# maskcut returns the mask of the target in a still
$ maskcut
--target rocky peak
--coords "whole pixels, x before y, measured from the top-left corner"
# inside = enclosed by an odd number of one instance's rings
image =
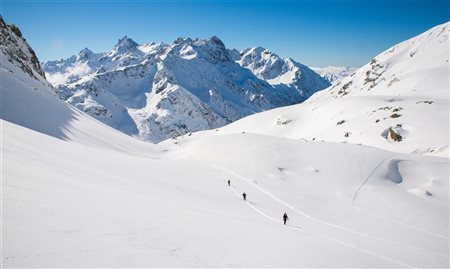
[[[228,62],[232,61],[232,57],[229,54],[224,44],[217,36],[214,36],[206,40],[199,42],[201,44],[200,46],[205,48],[204,51],[205,52],[203,56],[210,62],[214,64],[216,64],[222,62]]]
[[[203,59],[209,62],[214,64],[232,61],[232,57],[229,55],[228,51],[222,41],[218,37],[214,36],[208,39],[201,39],[197,38],[193,40],[194,39],[188,38],[184,38],[180,37],[175,40],[170,47],[169,54],[185,57],[186,56],[194,57],[198,57]]]
[[[265,79],[271,79],[287,71],[289,63],[289,60],[284,60],[274,53],[262,47],[255,47],[251,48],[247,48],[241,52],[241,57],[239,61],[239,64],[244,67],[249,68],[253,72],[259,77]]]
[[[118,42],[114,47],[114,49],[121,53],[134,49],[139,45],[136,42],[130,38],[126,36],[124,36],[118,40]]]
[[[222,48],[225,49],[225,45],[224,44],[221,40],[221,39],[216,36],[212,36],[212,37],[208,39],[209,42]]]
[[[269,50],[263,47],[259,46],[255,47],[251,47],[246,49],[241,52],[242,56],[251,56],[260,58],[270,56],[274,56],[279,58],[278,55],[275,54]]]
[[[266,55],[272,53],[269,50],[260,46],[255,47],[251,48],[250,47],[249,52],[250,52],[255,55],[255,54],[258,55],[264,54]]]
[[[78,60],[88,60],[93,54],[94,56],[94,53],[86,47],[87,48],[82,49],[79,53],[78,56]]]
[[[176,40],[174,40],[173,44],[177,45],[184,44],[189,44],[193,42],[191,38],[178,37]]]
[[[281,61],[283,61],[278,55],[262,47],[257,46],[259,47],[248,48],[246,49],[241,52],[241,56],[240,63],[244,66],[249,66],[253,65],[253,68],[258,68],[267,64],[273,65],[275,63]]]

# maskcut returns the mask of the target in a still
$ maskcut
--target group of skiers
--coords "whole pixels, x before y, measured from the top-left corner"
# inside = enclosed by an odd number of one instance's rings
[[[287,213],[284,213],[282,219],[283,217],[283,222],[285,226],[286,224],[289,219]],[[245,192],[241,195],[243,196],[243,200],[246,201],[247,195]],[[231,181],[229,180],[227,180],[228,186],[231,186]]]

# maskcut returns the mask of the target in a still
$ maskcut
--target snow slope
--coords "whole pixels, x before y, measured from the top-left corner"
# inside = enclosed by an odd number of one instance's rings
[[[220,129],[189,134],[155,145],[136,140],[90,117],[54,96],[53,91],[37,73],[32,77],[20,68],[1,47],[0,62],[2,105],[1,121],[2,131],[2,267],[359,267],[449,267],[448,192],[448,158],[397,153],[365,146],[324,142],[317,142],[237,132],[226,134]],[[280,219],[284,211],[290,216],[289,225],[283,226]],[[242,192],[249,194],[247,202],[242,201]],[[227,187],[226,180],[231,180],[231,187]],[[23,61],[28,67],[32,61]]]
[[[306,67],[297,63],[290,72],[297,72],[293,79],[272,85],[272,81],[267,81],[234,62],[233,57],[219,38],[213,37],[205,40],[185,38],[179,38],[171,44],[153,43],[140,45],[126,36],[121,38],[111,51],[103,53],[95,53],[86,48],[80,51],[79,55],[57,61],[46,62],[43,67],[49,80],[56,88],[59,96],[82,111],[119,130],[140,139],[157,143],[165,139],[195,131],[216,128],[251,114],[282,106],[298,103],[304,100],[316,91],[323,89],[329,85],[325,80]],[[286,72],[280,69],[276,72]]]
[[[449,44],[448,40],[449,30],[449,22],[435,27],[420,35],[397,45],[378,55],[369,63],[361,68],[355,73],[329,88],[314,95],[302,104],[269,111],[245,118],[223,129],[224,133],[245,131],[255,133],[278,136],[300,140],[322,140],[343,143],[361,144],[401,153],[431,154],[437,156],[449,157],[449,137]]]
[[[329,66],[325,67],[311,67],[311,69],[320,75],[332,84],[336,84],[344,78],[351,75],[356,72],[359,68],[357,67],[344,67]]]

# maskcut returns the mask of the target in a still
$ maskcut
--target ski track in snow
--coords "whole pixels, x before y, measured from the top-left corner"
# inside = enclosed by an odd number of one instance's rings
[[[113,249],[118,249],[125,248],[127,247],[119,246],[115,246],[111,247],[100,248],[90,249],[85,249],[68,251],[58,252],[59,251],[45,252],[40,253],[27,255],[13,256],[5,257],[4,259],[6,262],[11,260],[20,259],[26,259],[39,257],[54,256],[64,256],[76,254],[90,253],[95,252],[105,251],[109,251]]]
[[[208,162],[194,156],[182,149],[183,152],[215,169],[226,182],[226,178],[218,171],[222,170],[230,174],[231,174],[249,184],[262,193],[268,196],[277,202],[284,206],[305,217],[317,222],[337,228],[341,229],[345,231],[372,238],[391,243],[396,243],[388,240],[383,239],[371,236],[363,233],[357,232],[341,226],[323,221],[310,216],[287,203],[260,187],[250,182],[252,181],[246,178],[235,172],[225,168]],[[318,234],[315,235],[329,240],[370,255],[383,260],[399,265],[410,268],[418,268],[400,261],[389,258],[355,246],[344,242],[334,238]],[[278,223],[282,224],[281,222],[274,218],[266,214],[257,208],[253,205],[246,201],[246,204],[260,214],[266,218]],[[287,226],[291,229],[303,232],[299,227]],[[415,248],[414,246],[410,246],[399,243],[398,244],[405,246]],[[238,197],[240,197],[240,194],[233,190]]]
[[[411,268],[417,268],[417,267],[398,261],[389,258],[361,248],[355,246],[344,242],[335,238],[314,233],[308,233],[304,232],[301,228],[293,226],[288,224],[284,227],[311,235],[320,237],[334,242],[342,245],[356,250],[377,258],[381,259],[400,265]],[[283,223],[275,218],[270,216],[266,214],[248,201],[245,201],[246,204],[261,215],[270,220],[279,224],[283,225]],[[235,194],[239,198],[241,196],[232,185],[230,188]],[[226,183],[227,179],[219,172],[221,171],[217,170],[219,174],[224,180]]]
[[[221,169],[237,177],[242,179],[249,184],[279,203],[299,214],[307,218],[320,223],[326,225],[349,232],[355,234],[377,240],[392,244],[398,245],[409,248],[418,250],[427,251],[434,254],[445,258],[449,258],[449,256],[432,250],[425,249],[411,245],[393,241],[385,239],[371,235],[361,232],[355,231],[340,225],[335,224],[325,221],[321,220],[307,214],[284,201],[279,198],[266,190],[252,183],[251,181],[235,172],[219,166],[211,165],[216,168]]]
[[[449,240],[450,238],[444,235],[443,235],[426,230],[397,220],[388,218],[381,215],[380,215],[367,211],[355,206],[354,209],[362,213],[370,215],[384,220],[390,222],[407,227],[415,230],[429,234],[446,240]],[[436,254],[439,254],[444,257],[449,258],[449,256],[436,252]]]
[[[380,162],[372,171],[366,178],[359,186],[356,190],[353,196],[352,201],[352,206],[355,207],[355,204],[358,196],[362,188],[367,184],[369,180],[376,170],[381,167],[381,165],[385,163],[388,159],[392,159],[392,158],[397,155],[395,154],[392,155],[387,157]]]
[[[392,155],[387,157],[380,162],[372,171],[367,177],[359,186],[355,192],[353,197],[352,200],[352,207],[360,212],[379,218],[390,222],[405,226],[409,228],[429,234],[438,237],[448,240],[450,238],[449,237],[420,228],[403,222],[387,218],[380,215],[369,212],[360,208],[356,206],[356,201],[362,188],[367,184],[374,173],[376,171],[388,160],[390,160],[396,156],[398,156],[398,154],[394,154]],[[449,256],[437,252],[435,253],[444,257],[449,258]]]
[[[231,170],[209,162],[199,158],[187,152],[182,147],[182,151],[188,155],[208,165],[216,170],[225,182],[228,180],[220,173],[221,170],[230,174],[242,180],[253,187],[260,192],[271,198],[271,199],[288,208],[300,215],[304,217],[319,223],[335,228],[354,234],[384,242],[409,248],[428,252],[428,253],[437,255],[446,258],[450,257],[447,255],[433,250],[425,249],[411,245],[389,240],[346,228],[346,227],[318,219],[305,213],[279,198],[261,187],[256,185],[249,179]],[[317,234],[315,235],[338,243],[384,260],[403,266],[411,268],[417,268],[417,267],[400,261],[389,258],[355,246],[334,238]],[[266,214],[250,203],[246,201],[247,205],[266,218],[278,223],[283,224],[282,222]],[[381,161],[374,169],[368,177],[368,178],[387,160],[395,156],[395,154],[388,157]],[[441,237],[445,237],[413,226],[411,228]],[[287,226],[291,229],[304,232],[302,229],[291,226]],[[239,198],[241,196],[233,187],[232,189]],[[360,190],[367,180],[367,178],[360,186],[357,191]],[[400,222],[399,224],[402,224],[408,227],[409,225]],[[359,208],[358,211],[362,211]],[[398,223],[395,220],[394,223]]]

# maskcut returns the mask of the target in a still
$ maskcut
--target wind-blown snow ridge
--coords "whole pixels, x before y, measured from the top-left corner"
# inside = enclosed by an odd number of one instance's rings
[[[84,48],[78,55],[64,60],[46,62],[43,66],[49,80],[55,86],[59,96],[82,111],[119,130],[147,141],[158,142],[162,140],[195,131],[216,128],[251,114],[282,106],[299,103],[315,92],[329,86],[327,82],[305,66],[290,60],[283,61],[281,68],[272,70],[270,79],[254,74],[237,63],[233,51],[228,51],[222,41],[216,36],[206,39],[177,38],[172,44],[154,43],[140,45],[126,36],[120,39],[110,52],[96,53]],[[250,58],[244,62],[249,65]]]

